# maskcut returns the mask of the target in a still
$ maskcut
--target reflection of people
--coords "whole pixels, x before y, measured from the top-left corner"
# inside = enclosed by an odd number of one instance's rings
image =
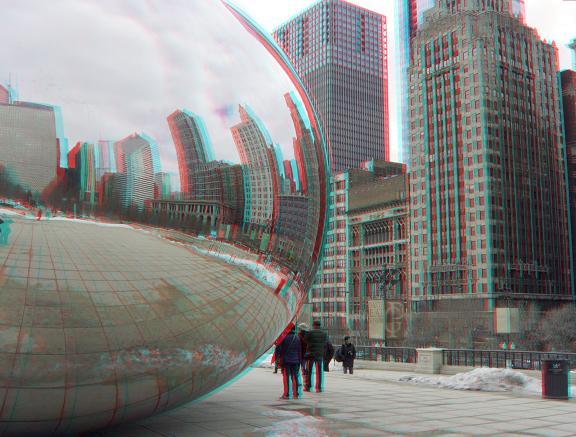
[[[283,340],[278,349],[278,355],[275,361],[280,361],[280,365],[282,369],[283,383],[283,392],[282,399],[290,399],[290,394],[291,392],[294,399],[300,397],[300,390],[301,384],[299,374],[300,370],[300,366],[302,362],[301,347],[300,339],[296,334],[294,325]]]
[[[305,335],[305,340],[307,345],[306,360],[306,381],[304,391],[311,391],[312,381],[315,380],[315,385],[314,385],[316,392],[322,392],[324,389],[324,377],[323,372],[324,356],[327,340],[327,335],[321,328],[320,321],[314,321],[312,330]]]
[[[9,226],[12,221],[10,219],[6,218],[7,219],[0,219],[0,246],[7,245],[8,241],[8,237],[10,233],[10,228]]]
[[[353,374],[353,368],[354,360],[356,357],[356,353],[354,345],[351,343],[349,335],[344,338],[344,343],[340,349],[340,354],[342,358],[343,367],[343,371],[345,375],[348,370],[350,374]]]

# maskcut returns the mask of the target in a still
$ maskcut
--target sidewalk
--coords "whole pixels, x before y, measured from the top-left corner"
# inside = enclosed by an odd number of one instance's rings
[[[247,437],[349,436],[353,437],[401,435],[412,436],[517,436],[521,435],[556,436],[576,436],[576,402],[543,400],[535,396],[515,396],[508,393],[494,393],[454,390],[397,382],[398,372],[357,370],[353,376],[334,372],[326,373],[326,390],[323,394],[305,393],[301,400],[278,400],[281,393],[281,376],[268,369],[256,368],[222,391],[202,402],[185,406],[162,415],[104,432],[94,433],[90,437]]]

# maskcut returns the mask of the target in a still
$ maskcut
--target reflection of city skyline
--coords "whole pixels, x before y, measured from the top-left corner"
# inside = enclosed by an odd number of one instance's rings
[[[56,134],[64,132],[62,120],[52,115],[43,134],[43,150],[50,151],[50,160],[45,155],[7,156],[3,159],[1,176],[11,188],[4,195],[42,201],[62,211],[82,215],[115,215],[137,221],[150,221],[195,232],[219,235],[245,236],[245,244],[258,250],[275,253],[295,261],[307,258],[302,255],[311,251],[320,211],[317,197],[320,193],[317,153],[323,153],[318,134],[312,131],[303,106],[296,95],[290,92],[284,95],[285,107],[291,118],[294,133],[292,151],[293,159],[284,159],[280,146],[274,142],[264,122],[248,105],[238,105],[237,111],[239,122],[228,127],[240,159],[237,164],[215,159],[211,137],[201,116],[187,109],[177,109],[167,115],[166,124],[170,130],[178,162],[179,191],[175,189],[169,174],[161,169],[159,154],[160,150],[154,139],[143,133],[132,133],[119,140],[77,141],[67,154],[65,167],[58,164],[58,154],[66,140]],[[43,184],[34,186],[26,185],[18,189],[20,183],[11,169],[19,159],[30,165],[43,165],[46,170]],[[0,109],[21,111],[28,109],[54,114],[59,112],[51,106],[12,101],[12,90],[2,87]],[[20,170],[29,175],[38,172]],[[43,163],[35,162],[43,156]]]

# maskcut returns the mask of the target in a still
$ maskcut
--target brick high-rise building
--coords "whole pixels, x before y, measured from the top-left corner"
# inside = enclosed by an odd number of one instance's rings
[[[574,239],[574,232],[576,232],[576,71],[570,70],[565,70],[560,73],[561,80],[564,128],[567,156],[567,171],[570,202],[571,231]],[[576,273],[576,253],[573,246],[573,251],[572,260],[573,264],[572,271]],[[572,281],[576,280],[573,276]]]
[[[396,9],[399,25],[397,43],[396,47],[397,53],[395,65],[396,71],[397,89],[401,92],[400,97],[396,102],[396,110],[399,123],[401,127],[399,131],[399,142],[401,157],[401,161],[407,160],[409,152],[407,149],[409,142],[409,116],[408,91],[408,71],[410,60],[410,41],[415,35],[419,27],[423,26],[425,13],[436,5],[437,0],[396,0]],[[525,22],[525,0],[509,0],[513,14],[519,17],[521,21]]]
[[[431,310],[443,299],[466,299],[486,313],[480,325],[488,331],[492,330],[493,308],[519,300],[571,300],[573,295],[570,278],[570,244],[565,177],[565,151],[562,140],[557,52],[556,46],[542,42],[536,32],[512,15],[510,3],[506,0],[437,0],[437,6],[426,13],[424,21],[412,40],[409,76],[411,167],[411,285],[414,308]]]
[[[274,37],[290,59],[309,90],[320,114],[321,122],[330,145],[330,163],[333,173],[356,167],[362,162],[371,159],[389,159],[387,36],[386,17],[340,0],[320,0],[274,31]]]

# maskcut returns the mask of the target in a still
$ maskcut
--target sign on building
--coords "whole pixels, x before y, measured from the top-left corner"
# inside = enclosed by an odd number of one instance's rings
[[[404,334],[404,306],[403,302],[394,300],[388,300],[383,304],[383,300],[368,300],[368,338],[378,340],[393,340],[402,338]],[[386,327],[384,332],[384,323]],[[385,315],[383,311],[385,307]]]
[[[503,334],[520,333],[520,323],[519,308],[496,308],[496,334]]]

